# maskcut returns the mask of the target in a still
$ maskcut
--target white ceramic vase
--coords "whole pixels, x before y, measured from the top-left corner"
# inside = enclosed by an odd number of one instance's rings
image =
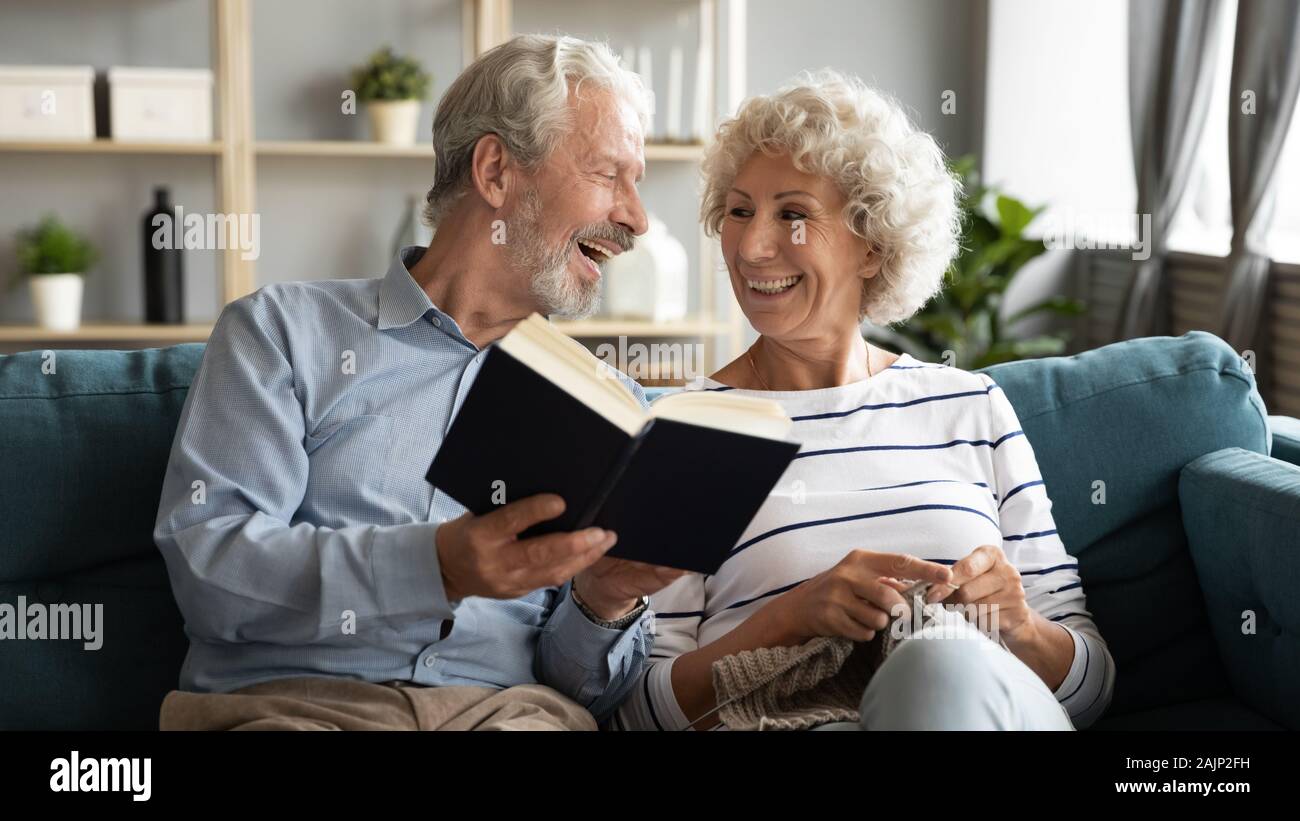
[[[384,144],[407,146],[414,145],[416,141],[421,104],[419,100],[371,101],[366,104],[373,140]]]
[[[633,249],[610,259],[603,268],[605,312],[609,317],[667,322],[683,319],[687,315],[688,257],[684,246],[669,233],[664,223],[652,214],[648,216],[649,227],[646,234],[637,238]]]
[[[38,324],[43,328],[55,331],[69,332],[77,330],[80,326],[84,279],[80,273],[34,275],[28,276]]]

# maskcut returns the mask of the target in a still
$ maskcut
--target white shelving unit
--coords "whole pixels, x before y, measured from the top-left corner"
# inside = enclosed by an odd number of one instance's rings
[[[108,139],[97,139],[90,141],[46,141],[42,142],[20,141],[0,141],[0,153],[104,154],[142,154],[163,156],[170,155],[220,155],[223,148],[222,141],[198,142],[127,142]]]
[[[224,213],[254,213],[256,209],[256,168],[259,158],[335,158],[371,161],[431,160],[432,146],[396,147],[361,141],[255,140],[253,126],[251,0],[211,0],[217,132],[218,140],[191,143],[94,141],[0,142],[0,153],[183,156],[208,157],[213,161],[217,209]],[[715,367],[738,351],[742,335],[740,311],[728,300],[720,307],[715,298],[715,244],[699,233],[698,312],[687,320],[665,323],[603,319],[556,323],[574,338],[697,338],[705,345],[705,362]],[[92,322],[71,333],[51,332],[32,325],[0,325],[0,343],[74,346],[82,342],[163,343],[206,340],[212,326],[201,323],[177,326]],[[744,40],[745,0],[699,0],[701,41],[712,76],[705,85],[710,94],[707,110],[715,113],[723,29],[722,6],[726,7],[728,110],[737,106],[744,89]],[[462,0],[462,38],[466,63],[512,36],[513,0]],[[219,279],[221,305],[238,298],[257,288],[255,260],[244,260],[238,252],[222,252]],[[704,144],[650,143],[645,148],[646,162],[699,163],[704,153]]]

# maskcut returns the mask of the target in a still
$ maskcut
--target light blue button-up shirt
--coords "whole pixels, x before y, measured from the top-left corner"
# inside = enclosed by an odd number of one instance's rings
[[[270,285],[225,307],[214,329],[185,403],[167,469],[155,532],[191,644],[179,681],[183,690],[224,693],[263,681],[294,676],[333,676],[434,685],[510,686],[538,682],[566,694],[602,719],[626,696],[650,650],[652,613],[624,632],[594,625],[573,603],[568,584],[507,601],[471,597],[452,603],[446,599],[434,540],[440,523],[465,513],[464,508],[426,482],[425,473],[486,356],[414,281],[408,271],[425,249],[405,247],[382,279],[319,281]],[[645,402],[640,386],[627,380],[639,400]]]

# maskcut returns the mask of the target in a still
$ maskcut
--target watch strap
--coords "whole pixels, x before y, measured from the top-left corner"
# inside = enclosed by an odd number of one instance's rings
[[[638,605],[630,612],[615,620],[608,620],[600,618],[581,598],[577,593],[576,588],[571,586],[571,596],[574,602],[586,618],[598,626],[608,629],[623,630],[633,625],[648,608],[649,602],[649,596],[642,596]]]

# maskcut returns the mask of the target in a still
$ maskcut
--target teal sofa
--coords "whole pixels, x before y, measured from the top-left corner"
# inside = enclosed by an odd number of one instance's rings
[[[1002,364],[986,371],[1005,389],[1037,454],[1065,546],[1079,558],[1089,606],[1116,659],[1118,673],[1112,706],[1097,729],[1300,729],[1300,488],[1300,420],[1269,416],[1235,351],[1211,334],[1131,340],[1072,357]],[[0,357],[0,603],[103,603],[103,647],[92,652],[76,641],[0,640],[0,729],[156,729],[158,703],[175,684],[188,641],[151,535],[162,478],[179,413],[204,348],[194,344],[154,350],[29,352]]]

